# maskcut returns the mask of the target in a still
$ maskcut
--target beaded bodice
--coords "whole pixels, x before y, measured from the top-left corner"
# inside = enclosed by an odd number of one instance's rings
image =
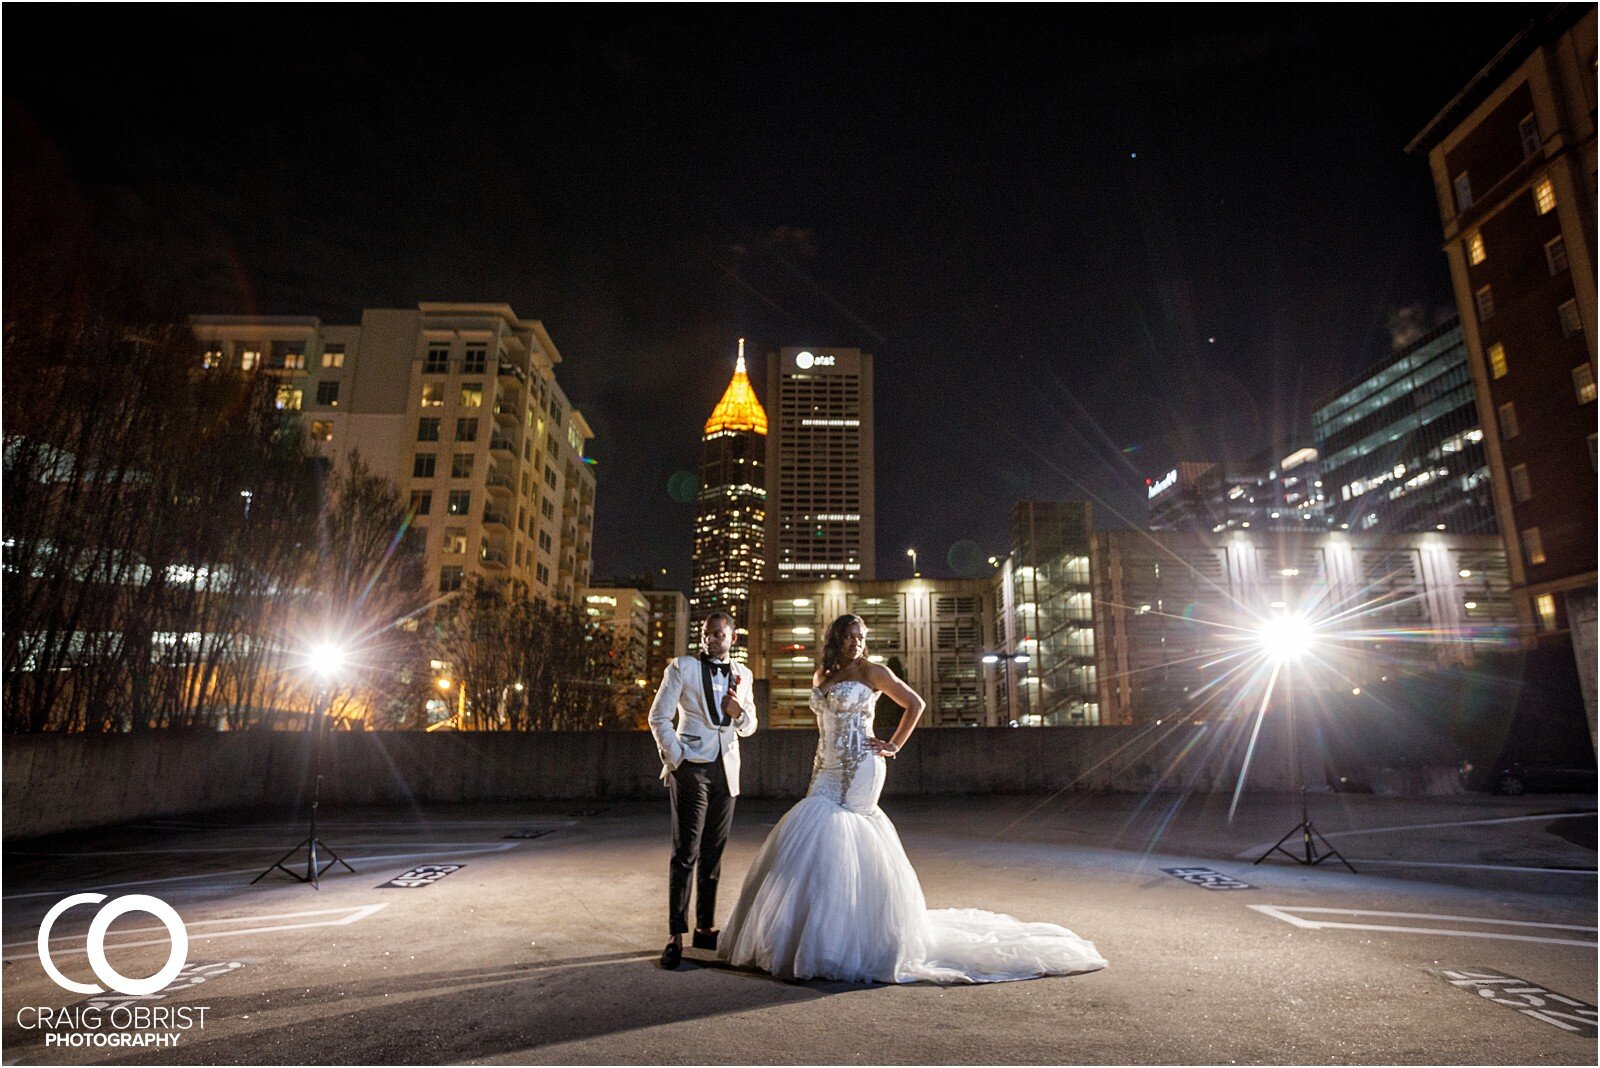
[[[813,789],[817,784],[817,776],[823,772],[837,773],[840,799],[846,798],[862,764],[874,756],[866,744],[873,731],[873,720],[877,694],[869,685],[853,680],[847,680],[822,688],[813,688],[808,705],[818,717],[820,737],[813,768]]]

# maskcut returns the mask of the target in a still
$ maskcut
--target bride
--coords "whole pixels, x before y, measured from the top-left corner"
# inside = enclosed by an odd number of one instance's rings
[[[924,701],[889,670],[866,659],[866,626],[858,616],[844,615],[829,626],[809,705],[819,718],[820,738],[809,793],[784,815],[758,851],[719,943],[719,956],[734,965],[756,967],[784,979],[820,978],[893,982],[994,982],[1091,971],[1106,965],[1092,943],[1053,923],[1026,923],[1006,915],[974,909],[927,909],[920,884],[892,824],[878,806],[888,763],[905,745],[925,707]],[[873,710],[880,690],[906,711],[891,741],[873,735]]]

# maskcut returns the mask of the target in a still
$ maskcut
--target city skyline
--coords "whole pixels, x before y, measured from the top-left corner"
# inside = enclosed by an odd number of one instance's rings
[[[298,85],[233,78],[194,94],[191,63],[159,40],[137,58],[91,54],[69,85],[51,40],[8,70],[10,198],[38,187],[110,252],[159,261],[147,281],[183,293],[186,311],[315,314],[337,323],[370,306],[404,307],[439,297],[504,301],[549,323],[563,340],[573,401],[593,416],[605,518],[595,536],[599,571],[660,573],[686,588],[694,507],[667,494],[672,474],[695,470],[695,424],[725,383],[723,354],[741,334],[758,353],[793,343],[859,345],[879,357],[880,409],[878,550],[891,577],[915,544],[926,574],[953,574],[948,549],[969,540],[992,552],[1005,544],[1005,510],[1019,497],[1094,497],[1107,524],[1140,521],[1143,477],[1182,454],[1227,455],[1308,417],[1316,398],[1387,352],[1389,316],[1412,307],[1429,324],[1452,305],[1427,170],[1403,145],[1529,16],[1523,7],[1465,8],[1445,23],[1431,11],[1168,12],[1161,21],[1107,8],[1078,12],[1069,31],[980,40],[963,14],[876,29],[813,48],[820,26],[809,12],[737,16],[704,38],[655,15],[550,13],[550,65],[414,83],[380,60],[416,31],[402,19],[353,38],[311,31],[301,15],[255,24],[264,50],[292,38],[308,66],[347,73]],[[723,69],[687,78],[681,55],[738,56]],[[1070,54],[1054,93],[1023,91]],[[937,447],[954,420],[956,448]]]

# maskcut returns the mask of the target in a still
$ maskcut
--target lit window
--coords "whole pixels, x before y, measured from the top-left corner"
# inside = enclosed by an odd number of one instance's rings
[[[1542,144],[1536,120],[1532,113],[1523,118],[1519,124],[1519,134],[1521,139],[1523,155],[1525,159],[1532,156],[1541,150]]]
[[[1495,309],[1492,290],[1488,284],[1477,290],[1475,295],[1478,314],[1480,321],[1487,321],[1493,317]]]
[[[249,349],[247,348],[240,351],[240,364],[241,370],[246,371],[254,370],[259,366],[261,353],[258,349]]]
[[[1592,370],[1591,364],[1586,361],[1572,369],[1572,378],[1578,403],[1583,404],[1595,401],[1597,394],[1596,385]]]
[[[445,533],[444,538],[443,552],[447,554],[465,554],[467,550],[467,534],[464,528],[448,528]]]
[[[414,454],[413,477],[420,478],[434,477],[436,469],[436,458],[434,453]]]
[[[1481,233],[1473,232],[1468,239],[1468,246],[1469,258],[1472,265],[1478,265],[1486,261],[1486,250]]]
[[[464,408],[475,408],[482,406],[483,396],[483,388],[481,383],[465,383],[461,386],[460,397],[460,406]]]
[[[344,344],[329,344],[324,347],[322,358],[322,368],[342,368],[344,364],[345,348]]]
[[[1520,503],[1529,500],[1533,494],[1528,469],[1525,464],[1518,464],[1511,468],[1510,477],[1516,501]]]
[[[421,399],[421,406],[425,408],[442,406],[444,402],[442,389],[437,385],[429,383],[422,386]]]
[[[1565,250],[1563,237],[1557,236],[1545,244],[1545,252],[1550,275],[1555,276],[1568,269],[1568,262]]]
[[[1509,439],[1514,438],[1518,435],[1519,429],[1518,422],[1513,403],[1508,402],[1499,406],[1498,412],[1502,439]]]
[[[1564,338],[1571,338],[1581,332],[1582,326],[1577,305],[1575,299],[1570,299],[1559,306],[1558,312]]]
[[[1525,528],[1521,533],[1521,538],[1524,557],[1529,565],[1542,565],[1547,561],[1542,545],[1542,538],[1538,527]]]
[[[1549,632],[1556,629],[1558,624],[1555,597],[1551,594],[1541,594],[1536,597],[1536,609],[1541,630]]]
[[[1547,177],[1541,179],[1534,188],[1534,195],[1537,213],[1541,215],[1546,214],[1556,206],[1556,201],[1552,181]]]
[[[1456,176],[1453,182],[1458,212],[1467,210],[1472,204],[1472,194],[1469,173],[1463,172]]]
[[[332,440],[333,434],[333,421],[313,420],[310,425],[310,440],[321,442],[328,442]]]
[[[1508,368],[1504,346],[1499,342],[1494,342],[1489,349],[1489,360],[1493,379],[1503,378],[1508,372]]]
[[[286,386],[278,388],[274,405],[280,410],[300,410],[302,406],[303,391],[298,388]]]
[[[332,407],[338,407],[339,381],[320,381],[317,387],[316,400],[317,406]]]
[[[222,366],[223,360],[223,354],[220,348],[214,345],[206,347],[202,356],[202,367],[208,369],[218,368]]]

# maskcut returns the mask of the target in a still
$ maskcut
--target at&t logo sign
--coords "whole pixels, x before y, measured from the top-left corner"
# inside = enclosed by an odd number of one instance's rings
[[[802,351],[796,355],[795,360],[797,366],[801,369],[809,369],[815,366],[834,366],[836,362],[835,356],[826,354],[820,355],[807,351]]]
[[[51,979],[64,989],[83,994],[101,994],[106,988],[130,996],[151,995],[167,987],[185,966],[188,954],[188,935],[182,919],[170,905],[153,896],[136,894],[122,896],[101,909],[89,926],[85,951],[94,974],[104,986],[76,981],[65,976],[53,962],[49,936],[56,920],[69,909],[80,904],[99,904],[107,899],[107,894],[81,893],[63,899],[50,909],[41,923],[37,943],[41,964]],[[106,959],[105,937],[112,922],[129,912],[145,912],[155,917],[165,927],[171,943],[167,962],[156,974],[142,979],[121,975]]]

